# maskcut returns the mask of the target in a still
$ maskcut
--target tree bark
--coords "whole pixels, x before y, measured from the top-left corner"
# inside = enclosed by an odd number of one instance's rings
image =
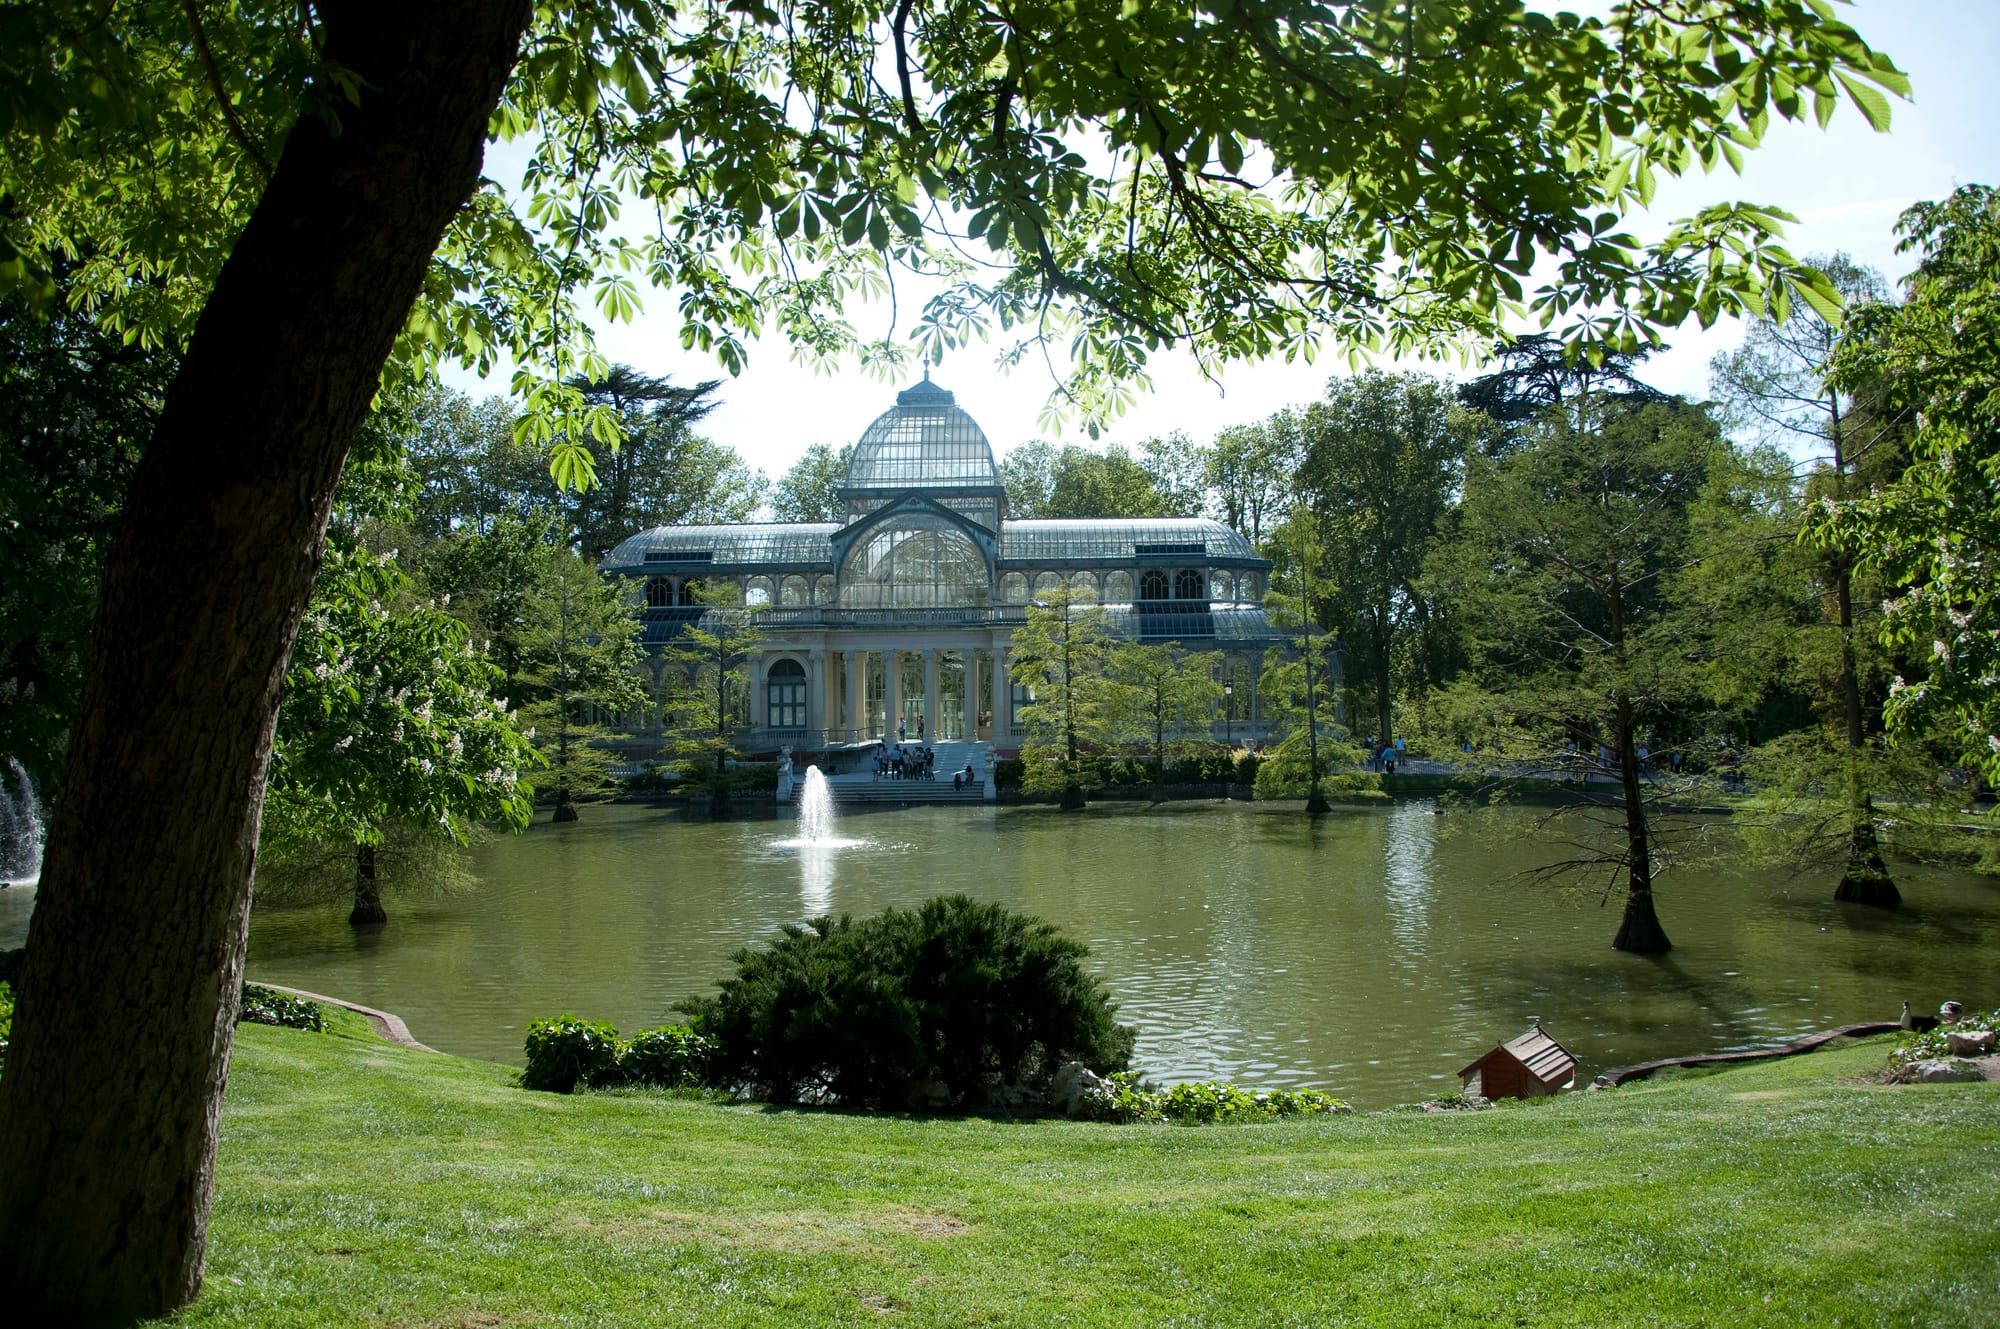
[[[1846,861],[1834,898],[1838,901],[1892,909],[1900,906],[1901,897],[1881,855],[1865,762],[1866,752],[1863,714],[1853,640],[1852,574],[1845,555],[1835,555],[1834,573],[1838,626],[1841,636],[1841,687],[1848,763],[1847,797],[1848,809],[1848,843]]]
[[[1613,689],[1613,716],[1626,824],[1628,889],[1625,908],[1612,948],[1640,954],[1661,954],[1673,948],[1657,916],[1651,884],[1652,868],[1648,824],[1640,782],[1635,737],[1635,712],[1625,673],[1626,659],[1623,648],[1623,613],[1621,580],[1614,562],[1606,581],[1609,628],[1618,680]]]
[[[386,923],[387,915],[382,903],[377,876],[375,846],[368,844],[356,845],[356,879],[353,904],[348,921],[351,926],[377,925]]]
[[[1648,827],[1639,779],[1631,699],[1621,688],[1616,695],[1615,718],[1626,823],[1628,890],[1624,912],[1612,945],[1614,949],[1642,954],[1658,954],[1673,948],[1657,916],[1651,884],[1652,870]]]
[[[92,638],[94,643],[27,952],[0,1104],[0,1281],[16,1311],[63,1322],[109,1321],[168,1312],[199,1291],[221,1103],[240,984],[262,794],[284,664],[320,561],[323,528],[343,461],[445,227],[476,186],[486,129],[532,10],[526,2],[394,5],[322,3],[326,59],[354,73],[359,104],[327,97],[340,113],[338,134],[318,115],[302,117],[203,311],[128,495]]]
[[[1837,551],[1830,556],[1836,599],[1837,628],[1840,634],[1840,686],[1848,761],[1848,848],[1843,873],[1835,893],[1835,900],[1885,908],[1897,908],[1902,900],[1881,856],[1866,764],[1866,742],[1853,633],[1852,566],[1847,554]],[[1829,398],[1830,441],[1832,445],[1836,497],[1845,500],[1848,458],[1844,440],[1838,394]]]

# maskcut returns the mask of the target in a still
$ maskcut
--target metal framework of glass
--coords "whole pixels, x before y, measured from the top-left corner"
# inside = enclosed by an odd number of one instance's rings
[[[941,517],[913,513],[879,524],[851,547],[840,572],[839,605],[848,608],[948,608],[988,604],[990,576],[983,554],[959,528]]]

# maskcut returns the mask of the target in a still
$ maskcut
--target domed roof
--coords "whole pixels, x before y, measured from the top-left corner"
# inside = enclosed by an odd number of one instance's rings
[[[898,394],[896,406],[876,419],[856,442],[843,488],[849,491],[1001,489],[1002,484],[990,445],[980,426],[963,409],[956,407],[954,394],[933,384],[927,375],[922,382]]]

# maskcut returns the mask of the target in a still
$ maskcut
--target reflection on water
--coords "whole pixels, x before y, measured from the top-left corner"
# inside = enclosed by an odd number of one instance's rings
[[[711,989],[736,949],[821,912],[864,914],[957,890],[1049,917],[1091,944],[1092,962],[1139,1033],[1138,1062],[1161,1079],[1225,1076],[1272,1085],[1319,1084],[1367,1106],[1409,1100],[1445,1086],[1459,1066],[1538,1017],[1583,1059],[1586,1072],[1653,1057],[1756,1045],[1850,1021],[1894,1017],[1904,997],[1922,1011],[1949,997],[2000,1005],[2000,887],[1970,875],[1904,865],[1898,874],[1910,907],[1891,915],[1833,904],[1830,883],[1723,866],[1672,872],[1659,885],[1663,920],[1678,949],[1658,960],[1611,952],[1618,911],[1521,883],[1516,876],[1551,852],[1528,834],[1536,813],[1504,811],[1491,820],[1436,816],[1427,802],[1338,811],[1315,826],[1294,812],[1250,805],[1095,808],[1073,816],[1042,808],[938,808],[850,814],[840,829],[862,843],[833,850],[784,844],[788,821],[710,824],[651,807],[586,807],[583,821],[499,839],[475,851],[482,889],[457,899],[395,902],[388,927],[357,937],[338,907],[253,916],[251,976],[342,995],[402,1013],[420,1039],[451,1051],[517,1063],[527,1022],[567,1010],[613,1021],[626,1033],[671,1019],[675,1001]]]
[[[833,897],[832,890],[836,855],[840,849],[856,847],[865,842],[849,841],[838,846],[809,843],[799,847],[801,914],[808,919],[831,911]]]

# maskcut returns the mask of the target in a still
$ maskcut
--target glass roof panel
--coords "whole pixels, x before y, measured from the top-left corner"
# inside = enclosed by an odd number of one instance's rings
[[[1189,560],[1205,558],[1254,559],[1258,556],[1246,538],[1219,522],[1204,518],[1132,518],[1124,519],[1046,519],[1003,522],[1000,554],[1003,559],[1017,561],[1100,559],[1127,563],[1137,557],[1136,546],[1204,546],[1207,553],[1176,555]]]
[[[832,566],[830,536],[841,528],[834,523],[764,523],[756,524],[659,527],[629,537],[610,552],[600,566],[607,572],[670,572],[683,565],[691,569],[703,564],[720,567],[760,564]]]

